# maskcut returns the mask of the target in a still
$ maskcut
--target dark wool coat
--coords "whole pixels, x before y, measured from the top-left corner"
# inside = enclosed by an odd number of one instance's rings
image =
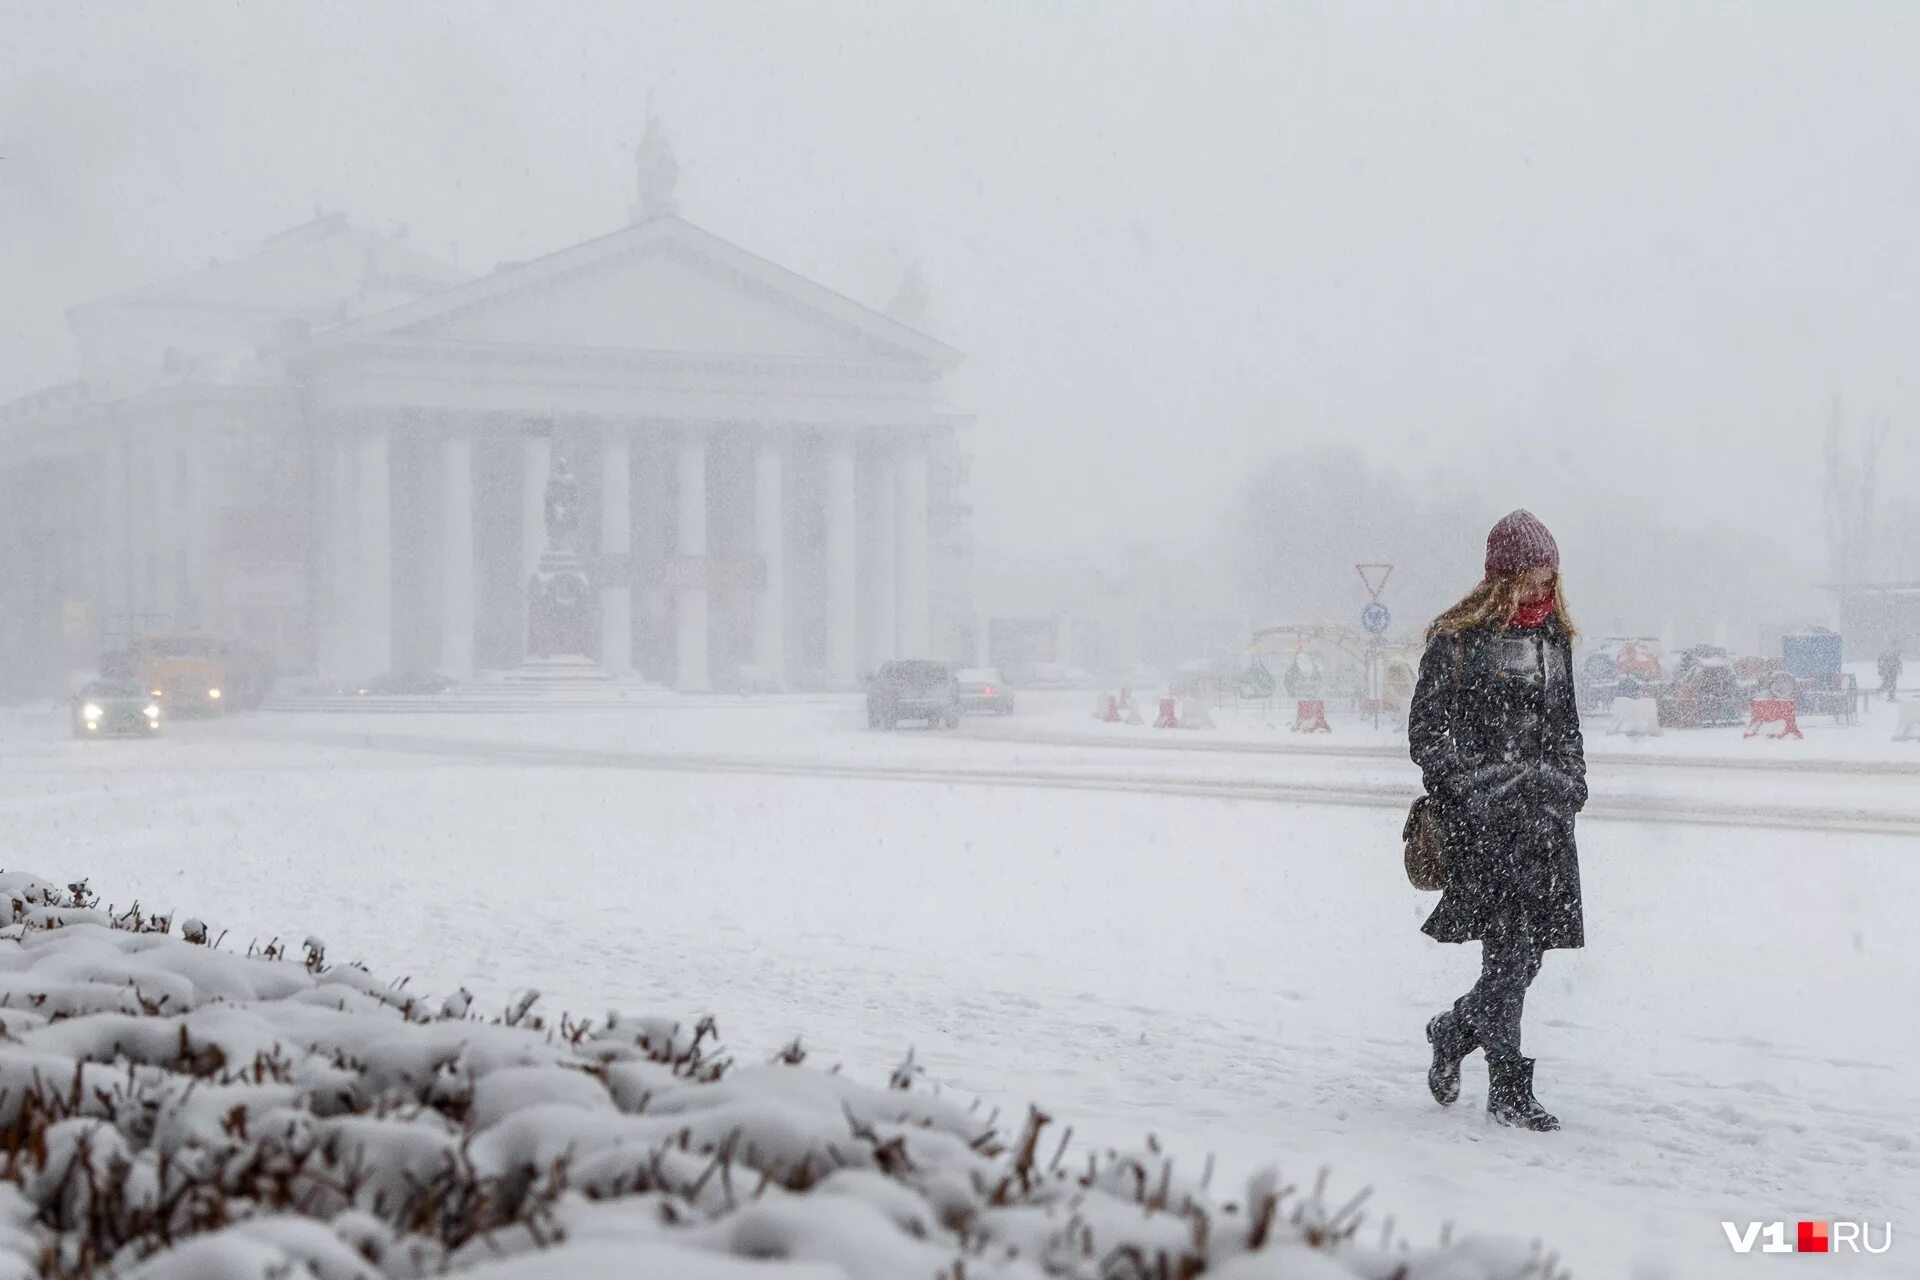
[[[1521,933],[1545,949],[1584,946],[1582,903],[1573,818],[1587,800],[1583,746],[1572,676],[1570,639],[1556,618],[1535,629],[1484,626],[1429,640],[1408,720],[1410,748],[1439,814],[1447,864],[1445,892],[1422,930],[1440,941],[1459,942]]]

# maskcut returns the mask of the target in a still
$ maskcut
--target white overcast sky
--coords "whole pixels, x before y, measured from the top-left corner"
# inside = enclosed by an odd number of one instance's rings
[[[977,425],[979,531],[989,543],[1101,546],[1136,537],[1198,538],[1259,459],[1317,443],[1350,444],[1408,473],[1464,476],[1495,515],[1513,505],[1588,515],[1629,490],[1743,529],[1776,519],[1790,538],[1817,534],[1819,435],[1834,391],[1855,415],[1905,423],[1893,488],[1920,482],[1920,25],[1863,7],[1712,5],[1686,17],[1634,18],[1626,7],[1566,6],[596,2],[0,0],[0,396],[71,375],[63,309],[96,294],[241,253],[324,204],[481,270],[618,227],[633,196],[632,155],[650,90],[682,162],[683,213],[712,230],[877,305],[893,290],[896,254],[920,262],[933,290],[932,328],[971,356],[956,395]]]

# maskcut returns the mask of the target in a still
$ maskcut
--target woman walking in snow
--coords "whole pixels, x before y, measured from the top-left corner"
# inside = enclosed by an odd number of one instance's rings
[[[1426,1026],[1432,1054],[1428,1085],[1444,1106],[1458,1099],[1461,1061],[1476,1048],[1485,1048],[1489,1075],[1488,1115],[1496,1122],[1545,1132],[1560,1124],[1533,1096],[1533,1061],[1520,1054],[1523,999],[1547,949],[1584,946],[1583,915],[1573,821],[1589,795],[1570,659],[1574,630],[1560,590],[1558,549],[1548,529],[1530,513],[1518,510],[1498,522],[1487,539],[1484,580],[1431,625],[1410,713],[1409,744],[1437,813],[1446,864],[1444,894],[1422,930],[1442,942],[1481,941],[1482,973],[1474,987]]]

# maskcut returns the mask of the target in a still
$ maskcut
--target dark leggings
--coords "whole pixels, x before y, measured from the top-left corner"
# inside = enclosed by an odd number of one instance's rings
[[[1530,938],[1519,934],[1483,939],[1482,976],[1470,991],[1455,1002],[1455,1013],[1473,1030],[1490,1061],[1520,1058],[1521,1026],[1526,990],[1540,969],[1543,950]]]

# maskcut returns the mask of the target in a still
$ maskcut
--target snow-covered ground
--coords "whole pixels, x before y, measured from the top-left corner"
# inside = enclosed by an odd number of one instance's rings
[[[375,746],[427,754],[530,764],[868,778],[900,781],[1190,794],[1292,803],[1339,803],[1403,809],[1420,785],[1402,744],[1389,733],[1243,741],[1227,735],[1099,724],[1064,708],[1077,694],[1027,699],[1028,712],[1016,717],[969,719],[959,734],[911,729],[885,735],[867,730],[857,701],[685,699],[641,712],[569,711],[537,715],[459,712],[404,715],[277,714],[228,726],[231,733],[326,746]],[[1817,832],[1868,831],[1920,837],[1920,743],[1894,759],[1793,758],[1769,749],[1794,744],[1754,743],[1749,753],[1661,755],[1596,746],[1590,755],[1597,789],[1589,819],[1647,818],[1743,825],[1758,824]]]
[[[1845,1263],[1850,1274],[1920,1275],[1911,1233],[1920,1201],[1920,1033],[1912,1012],[1920,983],[1920,852],[1912,835],[1634,821],[1633,804],[1713,802],[1758,811],[1916,815],[1920,790],[1910,775],[1595,764],[1600,793],[1626,797],[1581,832],[1590,947],[1548,956],[1527,1020],[1543,1099],[1568,1126],[1550,1137],[1488,1129],[1477,1111],[1485,1080],[1473,1065],[1461,1107],[1442,1112],[1425,1097],[1420,1025],[1473,978],[1476,950],[1434,945],[1416,932],[1429,899],[1408,889],[1398,867],[1396,798],[1414,783],[1396,759],[997,741],[985,735],[1092,721],[1066,708],[946,733],[867,734],[852,704],[713,704],[630,712],[503,716],[264,716],[184,726],[163,742],[73,744],[54,713],[0,720],[0,843],[11,866],[94,877],[162,910],[184,907],[240,938],[324,934],[332,952],[439,993],[464,985],[502,1007],[514,987],[539,985],[550,1009],[717,1012],[730,1041],[769,1050],[801,1031],[818,1058],[891,1063],[910,1044],[934,1076],[1015,1108],[1035,1098],[1097,1141],[1131,1142],[1146,1130],[1244,1172],[1279,1152],[1310,1152],[1350,1183],[1368,1182],[1410,1237],[1491,1220],[1535,1222],[1583,1276],[1693,1277],[1749,1274],[1765,1262],[1732,1256],[1718,1223],[1818,1216],[1895,1222],[1893,1254]]]

